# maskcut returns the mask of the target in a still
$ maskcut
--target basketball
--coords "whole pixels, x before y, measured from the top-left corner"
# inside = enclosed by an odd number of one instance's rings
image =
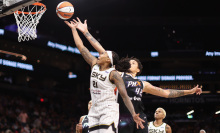
[[[60,18],[64,20],[69,19],[73,16],[74,12],[74,8],[72,4],[70,2],[64,1],[62,2],[61,2],[57,5],[56,12],[59,17]]]

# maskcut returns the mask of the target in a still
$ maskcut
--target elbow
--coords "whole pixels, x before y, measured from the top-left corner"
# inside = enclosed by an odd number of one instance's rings
[[[164,97],[166,98],[170,98],[170,93],[167,91],[166,90]]]
[[[166,95],[163,97],[168,98],[169,98],[169,95]]]

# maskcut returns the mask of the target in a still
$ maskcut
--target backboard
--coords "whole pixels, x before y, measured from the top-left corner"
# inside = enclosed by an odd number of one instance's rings
[[[16,11],[22,8],[23,7],[33,4],[33,3],[41,1],[42,0],[0,0],[0,18],[14,13]]]

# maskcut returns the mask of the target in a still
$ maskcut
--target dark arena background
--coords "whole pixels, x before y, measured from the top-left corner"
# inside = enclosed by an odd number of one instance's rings
[[[167,89],[188,89],[192,88],[198,84],[203,86],[203,92],[200,96],[193,95],[170,99],[162,98],[148,94],[143,94],[142,100],[145,106],[145,111],[149,121],[154,121],[154,113],[157,107],[161,107],[166,110],[167,116],[163,121],[171,126],[173,133],[198,133],[202,128],[208,133],[220,133],[220,25],[220,9],[218,4],[213,1],[157,0],[69,0],[74,6],[75,12],[72,18],[78,17],[82,20],[87,20],[90,33],[107,49],[112,50],[118,53],[120,57],[133,56],[139,58],[143,65],[143,71],[139,78],[148,81],[153,85]],[[37,39],[29,41],[18,42],[18,36],[15,18],[13,14],[5,16],[0,18],[0,129],[1,133],[8,132],[24,132],[18,118],[21,111],[24,110],[28,115],[27,123],[29,128],[25,129],[31,132],[66,133],[74,133],[76,124],[78,123],[80,116],[88,114],[87,104],[90,99],[89,85],[90,75],[90,67],[81,56],[75,46],[70,28],[56,15],[56,6],[62,1],[58,0],[43,0],[42,2],[47,6],[47,10],[40,20],[40,22],[37,26]],[[79,33],[86,47],[95,54],[97,54],[83,35]],[[15,56],[11,53],[16,53],[26,56],[26,61],[19,56]],[[186,114],[193,110],[193,114]]]

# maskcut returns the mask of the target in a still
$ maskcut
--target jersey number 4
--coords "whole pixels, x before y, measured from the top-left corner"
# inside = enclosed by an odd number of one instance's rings
[[[135,92],[137,93],[135,94],[142,96],[142,89],[140,88],[136,88]]]

